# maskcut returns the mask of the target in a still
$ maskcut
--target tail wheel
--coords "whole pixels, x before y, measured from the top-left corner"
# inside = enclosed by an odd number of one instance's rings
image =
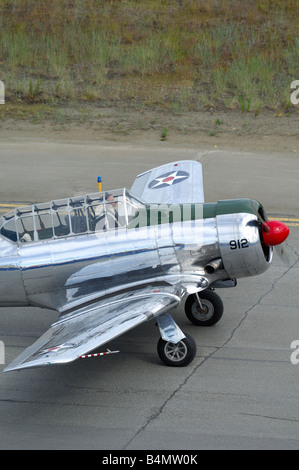
[[[164,340],[160,338],[157,346],[158,354],[160,358],[166,365],[174,367],[182,367],[187,365],[191,363],[194,358],[196,354],[196,344],[194,340],[191,336],[186,333],[184,333],[186,337],[180,341],[176,344]]]
[[[209,289],[198,293],[200,304],[198,301],[196,295],[191,295],[186,299],[185,308],[185,312],[188,319],[194,324],[200,326],[211,326],[217,323],[221,318],[223,314],[223,303],[220,297],[213,291]]]

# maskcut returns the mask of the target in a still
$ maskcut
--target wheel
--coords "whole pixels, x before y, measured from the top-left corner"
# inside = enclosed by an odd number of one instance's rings
[[[182,367],[187,365],[191,363],[194,358],[196,354],[196,344],[193,338],[189,334],[184,333],[186,337],[176,344],[166,341],[161,338],[159,340],[157,348],[159,357],[166,365],[174,367]]]
[[[186,299],[185,308],[185,312],[188,319],[194,324],[200,326],[211,326],[217,323],[221,318],[223,314],[223,304],[221,298],[213,291],[209,289],[198,293],[202,305],[202,309],[200,306],[195,295],[191,295]]]

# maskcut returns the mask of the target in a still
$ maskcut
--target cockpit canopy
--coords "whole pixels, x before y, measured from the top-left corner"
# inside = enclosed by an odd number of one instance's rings
[[[126,227],[135,216],[142,204],[141,202],[131,195],[127,189],[107,191],[103,192],[52,201],[48,203],[40,203],[29,206],[20,207],[2,216],[0,224],[0,234],[7,239],[13,242],[23,243],[54,239],[81,234],[110,230],[119,227]]]

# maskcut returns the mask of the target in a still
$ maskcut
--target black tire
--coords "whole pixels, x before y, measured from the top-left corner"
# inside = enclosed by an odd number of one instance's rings
[[[198,294],[202,304],[204,310],[201,310],[195,295],[191,295],[186,299],[185,308],[185,312],[188,319],[194,324],[198,326],[211,326],[216,324],[222,318],[223,312],[223,303],[220,297],[213,291],[209,289],[203,291]]]
[[[159,340],[157,347],[158,354],[160,358],[166,365],[174,367],[182,367],[186,366],[191,363],[194,358],[196,354],[196,344],[194,340],[191,336],[186,333],[184,333],[186,337],[176,344],[166,341],[161,338]]]

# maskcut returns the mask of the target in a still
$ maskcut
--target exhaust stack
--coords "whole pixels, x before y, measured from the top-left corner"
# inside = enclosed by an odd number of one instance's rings
[[[205,267],[205,270],[206,274],[213,274],[220,269],[223,268],[223,263],[221,258],[216,258],[208,263]]]

